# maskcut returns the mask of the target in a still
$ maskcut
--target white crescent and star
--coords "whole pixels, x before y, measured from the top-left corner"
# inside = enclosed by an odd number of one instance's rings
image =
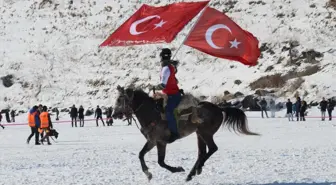
[[[212,36],[215,31],[219,29],[225,29],[232,34],[232,32],[230,28],[227,25],[223,24],[217,24],[208,28],[205,34],[205,37],[206,41],[212,48],[217,49],[221,49],[224,47],[220,47],[216,45],[215,44],[212,39]],[[238,50],[238,45],[242,43],[240,42],[238,42],[236,38],[234,41],[228,41],[231,43],[231,47],[229,48],[237,48]]]
[[[148,16],[142,19],[136,21],[131,24],[129,31],[131,35],[139,35],[148,31],[149,30],[139,32],[137,31],[137,27],[139,24],[155,18],[161,19],[161,21],[159,23],[155,24],[154,23],[155,27],[154,29],[156,29],[163,26],[166,22],[167,21],[162,20],[160,16],[156,15],[151,15],[153,16]]]

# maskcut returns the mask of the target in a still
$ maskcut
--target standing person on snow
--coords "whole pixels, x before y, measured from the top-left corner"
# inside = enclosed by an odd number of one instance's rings
[[[112,106],[111,108],[110,106],[107,110],[106,114],[107,118],[107,126],[112,126],[113,122],[112,116],[113,110]]]
[[[1,123],[2,119],[2,115],[0,111],[0,126],[4,129],[5,128]]]
[[[76,105],[73,105],[70,112],[72,126],[73,128],[75,122],[75,127],[77,127],[77,116],[78,112],[76,107],[74,106]]]
[[[293,113],[293,115],[296,115],[296,103],[293,103],[292,107]]]
[[[59,111],[57,107],[55,111],[56,111],[56,121],[60,120],[59,119]]]
[[[327,107],[328,103],[323,96],[321,103],[320,101],[320,105],[321,115],[322,121],[325,121]]]
[[[275,118],[275,114],[276,108],[275,102],[272,98],[270,101],[270,103],[271,117],[274,118]]]
[[[299,97],[297,97],[297,100],[295,104],[296,107],[295,107],[297,120],[298,122],[300,118],[301,113],[300,115],[301,107],[301,98]]]
[[[44,137],[42,137],[41,141],[43,145],[44,140],[47,139],[48,146],[49,145],[51,145],[49,138],[50,127],[51,128],[53,128],[51,120],[50,115],[47,110],[47,106],[43,106],[42,111],[39,117],[40,117],[40,121],[41,123],[40,128],[40,132],[45,134]]]
[[[169,137],[168,142],[172,142],[179,138],[179,135],[177,125],[177,121],[175,116],[174,113],[175,108],[178,106],[182,98],[181,95],[180,90],[178,86],[178,82],[175,75],[177,71],[176,67],[176,63],[174,64],[175,61],[171,61],[171,50],[167,48],[163,48],[165,49],[162,49],[160,54],[161,60],[161,77],[160,79],[161,83],[154,87],[158,90],[162,90],[162,92],[168,96],[167,104],[165,108],[166,120],[167,118],[168,123],[168,127],[171,132],[170,139]]]
[[[327,110],[328,112],[330,122],[332,119],[332,112],[334,108],[335,104],[334,106],[334,103],[332,99],[329,99],[328,102]]]
[[[11,111],[10,115],[11,113],[12,122],[15,122],[15,111],[13,110],[11,110]]]
[[[260,103],[261,111],[262,118],[264,118],[263,112],[265,112],[267,118],[268,118],[267,109],[266,111],[267,107],[267,103],[265,99],[266,98],[263,98]]]
[[[35,135],[35,145],[40,145],[39,140],[39,136],[38,129],[40,126],[40,120],[38,110],[38,106],[35,105],[32,109],[29,110],[28,115],[28,124],[31,129],[31,133],[28,138],[27,140],[27,144],[29,144],[31,138]]]
[[[100,109],[98,104],[95,112],[96,124],[98,128],[98,120],[99,118],[102,122],[104,127],[105,125],[105,124],[102,117],[102,112],[101,107]]]
[[[12,122],[10,121],[10,117],[9,110],[6,110],[5,115],[7,123],[8,123]]]
[[[287,116],[289,121],[294,121],[293,118],[293,105],[291,101],[290,100],[289,98],[288,101],[286,104],[287,112]]]
[[[82,105],[81,104],[78,112],[78,114],[80,127],[84,127],[84,109]]]
[[[308,108],[307,105],[306,101],[302,100],[301,104],[300,113],[300,120],[302,121],[306,121],[305,118],[305,112],[307,109]]]

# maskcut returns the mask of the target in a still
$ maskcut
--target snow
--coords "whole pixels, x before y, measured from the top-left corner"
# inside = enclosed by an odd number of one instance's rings
[[[80,104],[90,107],[113,104],[116,93],[115,87],[119,84],[126,85],[136,81],[136,85],[158,84],[159,80],[159,50],[165,46],[176,50],[182,42],[196,19],[186,26],[171,44],[161,44],[129,47],[107,48],[98,49],[99,44],[140,7],[144,3],[160,6],[174,1],[155,1],[151,0],[137,1],[133,0],[127,1],[88,0],[74,1],[72,5],[68,1],[58,0],[53,0],[53,4],[47,3],[39,9],[40,1],[30,0],[5,0],[1,1],[0,12],[1,27],[0,32],[0,77],[10,74],[14,74],[14,85],[6,89],[0,82],[0,109],[7,108],[26,110],[34,104],[42,103],[54,107],[66,108],[74,104]],[[301,44],[295,49],[300,52],[312,49],[323,52],[324,56],[320,63],[321,69],[318,73],[303,77],[305,81],[297,91],[302,95],[306,89],[309,93],[305,98],[307,102],[318,99],[324,96],[333,96],[336,90],[336,83],[332,79],[336,75],[333,63],[336,58],[335,32],[336,14],[333,9],[325,7],[327,0],[298,0],[294,1],[280,0],[275,0],[262,3],[252,3],[248,1],[237,1],[232,9],[228,8],[230,2],[225,1],[211,2],[211,6],[219,10],[228,9],[227,14],[243,28],[251,32],[260,40],[260,44],[269,43],[276,55],[265,52],[256,67],[245,66],[239,63],[212,57],[184,45],[175,57],[181,61],[179,68],[178,77],[181,87],[197,95],[214,96],[222,95],[225,89],[233,93],[240,91],[246,95],[255,93],[250,89],[249,84],[260,77],[270,74],[279,73],[284,74],[294,68],[285,65],[288,59],[288,52],[281,51],[286,41],[296,40]],[[242,80],[242,84],[238,85],[233,84],[236,79]],[[294,92],[290,92],[281,96],[293,97]],[[282,63],[276,64],[280,56],[285,58]],[[273,70],[269,72],[264,71],[269,66],[274,66]],[[302,70],[307,64],[303,64],[296,70]],[[285,17],[277,18],[278,13],[283,13]],[[100,83],[94,85],[95,80]]]
[[[35,146],[33,138],[28,146],[25,142],[30,132],[29,126],[7,126],[4,130],[0,130],[0,171],[1,175],[0,184],[8,185],[21,184],[115,184],[132,185],[136,184],[175,185],[186,184],[184,180],[191,169],[197,157],[197,140],[194,133],[188,137],[168,145],[167,150],[166,163],[175,166],[183,166],[186,172],[173,174],[162,168],[157,163],[157,153],[155,148],[146,155],[145,159],[153,178],[150,184],[141,170],[138,154],[145,142],[145,139],[135,125],[127,126],[126,122],[116,121],[113,127],[96,127],[94,122],[87,122],[84,128],[71,128],[70,123],[55,124],[54,126],[60,134],[56,142],[52,141],[52,145]],[[335,123],[327,121],[322,123],[319,119],[308,118],[306,122],[288,122],[286,118],[261,119],[259,113],[248,113],[249,119],[249,126],[251,130],[263,135],[259,137],[237,135],[221,128],[215,135],[214,139],[219,149],[205,164],[202,175],[196,177],[187,184],[196,185],[252,184],[263,184],[304,185],[308,184],[327,185],[336,184],[336,166],[335,162],[336,148],[333,141],[335,137]],[[68,115],[61,115],[61,121],[68,120]],[[25,116],[19,116],[17,121],[25,121]]]

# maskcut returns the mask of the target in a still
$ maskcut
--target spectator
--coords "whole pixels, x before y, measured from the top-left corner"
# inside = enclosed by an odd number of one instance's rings
[[[106,114],[107,116],[107,126],[112,126],[113,122],[112,114],[113,112],[113,108],[111,107],[110,106],[107,110]]]
[[[71,120],[72,124],[72,128],[74,125],[75,122],[75,127],[77,127],[77,116],[78,112],[76,107],[74,106],[76,105],[73,105],[70,112],[71,119],[72,121]]]
[[[295,107],[297,120],[298,122],[300,118],[301,104],[301,98],[299,97],[297,97],[297,102],[296,100]]]
[[[7,123],[8,123],[12,122],[10,120],[10,116],[8,108],[5,113],[5,115]]]
[[[267,106],[267,102],[266,102],[265,98],[263,98],[260,103],[261,111],[262,118],[264,118],[263,112],[265,112],[267,119],[268,117],[268,115],[266,110]]]
[[[275,114],[276,108],[275,102],[272,98],[270,101],[270,103],[271,117],[274,118],[275,118]]]
[[[287,116],[289,121],[294,121],[293,118],[293,104],[290,100],[289,98],[286,104],[287,112]]]
[[[5,128],[1,123],[2,119],[2,115],[0,110],[0,126],[4,129]]]
[[[321,115],[322,121],[325,121],[326,112],[328,103],[323,96],[322,100],[319,105],[320,105]]]
[[[55,109],[56,113],[56,121],[60,120],[59,119],[59,112],[58,108]]]
[[[11,115],[12,120],[11,118],[12,122],[15,122],[15,111],[13,109],[10,114],[11,114]]]
[[[302,101],[301,103],[300,114],[300,120],[302,121],[306,121],[305,118],[305,113],[307,109],[307,105],[306,101]]]
[[[292,107],[293,115],[296,115],[296,103],[293,103]]]
[[[84,127],[84,109],[82,105],[80,105],[79,112],[78,111],[79,119],[80,127]]]
[[[102,122],[104,127],[105,125],[105,124],[102,117],[102,111],[99,107],[98,105],[95,112],[96,124],[98,128],[98,120],[99,118]]]
[[[335,105],[332,99],[329,99],[328,102],[327,110],[328,112],[329,119],[331,122],[332,118],[332,112],[334,108]]]

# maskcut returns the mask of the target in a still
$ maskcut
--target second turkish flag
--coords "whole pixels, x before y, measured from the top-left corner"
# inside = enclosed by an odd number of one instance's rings
[[[259,41],[250,33],[240,28],[237,24],[224,14],[215,9],[207,7],[200,18],[198,22],[193,29],[184,44],[211,55],[216,57],[228,59],[238,61],[246,65],[250,65],[252,66],[257,64],[257,61],[260,55],[260,51],[258,45]]]
[[[203,1],[201,2],[185,2],[175,3],[168,5],[159,7],[155,7],[151,6],[145,4],[113,33],[99,46],[121,46],[136,45],[147,44],[160,43],[165,42],[170,43],[183,28],[189,22],[207,5],[209,1]]]

